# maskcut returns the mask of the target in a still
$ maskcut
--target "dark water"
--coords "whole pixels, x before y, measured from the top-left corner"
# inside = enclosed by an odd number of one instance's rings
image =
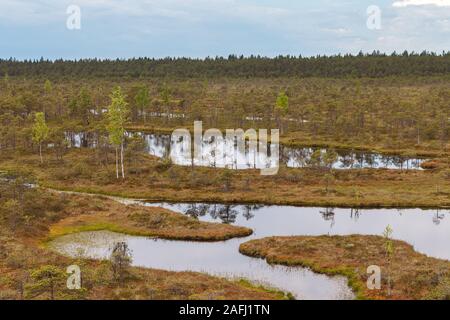
[[[277,146],[269,144],[267,156],[259,154],[247,146],[245,152],[240,152],[234,143],[229,143],[225,141],[203,141],[202,148],[204,155],[203,159],[193,161],[196,166],[205,166],[222,168],[226,167],[236,169],[257,169],[273,167],[277,165],[277,161],[270,151]],[[420,164],[425,160],[416,158],[410,158],[399,156],[391,156],[374,153],[345,150],[336,150],[337,158],[330,166],[336,169],[374,168],[401,169],[407,170],[412,169],[420,170]],[[146,151],[150,154],[162,158],[171,156],[175,164],[188,166],[192,165],[192,158],[185,156],[187,149],[191,146],[190,142],[182,139],[171,139],[171,135],[139,133],[133,133],[142,137],[146,143]],[[329,150],[322,148],[293,148],[280,146],[280,152],[279,163],[294,168],[308,167],[318,165],[323,165],[323,158]],[[72,147],[93,147],[97,145],[97,140],[95,134],[81,133],[68,133],[67,138]],[[217,150],[221,151],[220,155]]]

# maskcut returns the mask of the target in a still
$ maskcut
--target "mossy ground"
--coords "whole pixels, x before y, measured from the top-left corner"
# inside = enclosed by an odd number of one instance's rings
[[[248,234],[252,230],[226,225],[200,222],[182,215],[160,208],[148,208],[124,205],[104,197],[61,194],[41,190],[40,196],[45,195],[44,207],[48,210],[54,209],[45,213],[45,217],[26,224],[23,229],[11,229],[7,222],[0,219],[0,299],[50,299],[49,293],[44,291],[37,294],[31,289],[35,283],[30,277],[34,270],[43,266],[57,267],[63,274],[68,266],[75,264],[80,266],[83,279],[83,290],[66,290],[65,279],[55,283],[55,299],[235,299],[268,300],[288,298],[284,293],[238,281],[231,281],[194,272],[176,272],[130,267],[123,281],[119,282],[114,278],[109,262],[65,257],[52,251],[45,245],[48,240],[64,234],[88,230],[110,230],[139,235],[149,235],[173,239],[186,239],[202,241],[212,241]]]
[[[387,261],[385,247],[386,239],[379,236],[368,236],[352,235],[350,236],[323,236],[311,237],[305,236],[283,237],[274,237],[255,240],[244,243],[240,246],[240,252],[248,256],[264,258],[269,262],[267,263],[309,267],[316,272],[332,275],[343,275],[347,277],[350,285],[360,299],[450,299],[450,262],[448,261],[429,257],[415,251],[411,245],[401,241],[393,241],[394,251],[390,265]],[[368,277],[367,268],[373,265],[380,266],[382,274],[382,283],[381,290],[368,290],[366,283]],[[388,274],[391,279],[391,295],[388,294]]]
[[[169,210],[157,207],[146,207],[135,205],[125,205],[113,200],[103,197],[89,197],[78,195],[69,195],[68,197],[73,199],[65,210],[70,212],[67,217],[50,226],[49,233],[46,240],[50,240],[66,234],[87,231],[95,231],[104,230],[138,236],[148,236],[176,240],[203,241],[220,241],[238,237],[245,237],[252,233],[251,229],[223,224],[202,222],[184,215],[172,212]]]
[[[308,206],[359,207],[399,207],[403,208],[414,207],[432,208],[443,207],[450,207],[450,174],[448,168],[421,171],[415,170],[404,171],[398,170],[377,169],[335,170],[331,172],[325,170],[309,169],[280,168],[278,174],[273,176],[261,176],[259,170],[244,170],[228,172],[223,169],[198,167],[194,168],[172,165],[150,156],[142,156],[138,165],[128,165],[126,180],[116,180],[114,172],[114,164],[98,165],[95,151],[83,150],[71,150],[64,158],[63,162],[48,159],[44,165],[40,165],[38,156],[33,154],[21,155],[14,154],[4,155],[0,161],[0,169],[34,173],[41,185],[57,189],[159,201],[259,203],[270,204],[284,204]]]

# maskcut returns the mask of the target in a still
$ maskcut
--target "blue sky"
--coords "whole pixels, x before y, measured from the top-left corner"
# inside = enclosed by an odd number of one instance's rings
[[[73,0],[0,0],[0,58],[16,57],[20,59],[45,57],[50,58],[85,58],[89,57],[110,58],[183,56],[198,57],[234,54],[275,56],[280,54],[305,55],[368,52],[375,50],[386,52],[409,50],[419,51],[426,50],[439,52],[450,50],[450,0],[317,0],[311,1],[291,0]],[[81,10],[81,30],[70,30],[66,28],[67,12],[68,5],[78,5]],[[367,29],[367,9],[371,4],[381,8],[381,30]]]

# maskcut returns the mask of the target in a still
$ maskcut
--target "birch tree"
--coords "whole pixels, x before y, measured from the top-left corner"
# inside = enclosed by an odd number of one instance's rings
[[[49,133],[49,129],[47,125],[45,120],[45,116],[43,112],[38,112],[35,116],[35,122],[32,128],[33,141],[39,144],[39,152],[41,165],[43,163],[42,150],[42,144],[48,137]]]
[[[289,109],[289,99],[285,92],[283,91],[281,92],[280,92],[276,100],[275,111],[276,116],[277,124],[280,129],[281,133],[283,133],[284,132],[283,123],[282,117],[286,115],[288,113]]]
[[[107,115],[108,121],[107,129],[109,134],[110,143],[115,147],[116,167],[116,176],[119,180],[119,148],[120,150],[120,159],[121,175],[123,180],[125,178],[124,163],[124,143],[125,129],[124,127],[129,115],[128,104],[125,99],[125,97],[120,87],[116,87],[113,91],[111,95],[111,104],[109,107]]]

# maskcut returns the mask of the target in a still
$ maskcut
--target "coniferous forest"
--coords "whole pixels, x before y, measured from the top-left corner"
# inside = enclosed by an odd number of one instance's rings
[[[353,78],[364,77],[417,76],[444,75],[448,74],[450,70],[450,52],[432,53],[427,52],[417,53],[406,51],[402,53],[383,54],[379,52],[374,52],[370,54],[326,56],[305,57],[281,56],[274,58],[255,56],[248,57],[232,55],[225,57],[211,57],[204,59],[182,58],[166,58],[162,59],[144,58],[108,60],[94,59],[82,59],[74,61],[55,60],[51,61],[43,59],[18,61],[12,58],[8,60],[0,59],[0,71],[13,76],[42,77],[46,78],[83,77],[125,77],[129,78],[152,77],[173,77],[177,78],[202,77],[214,78],[223,77],[315,77],[349,77]]]

